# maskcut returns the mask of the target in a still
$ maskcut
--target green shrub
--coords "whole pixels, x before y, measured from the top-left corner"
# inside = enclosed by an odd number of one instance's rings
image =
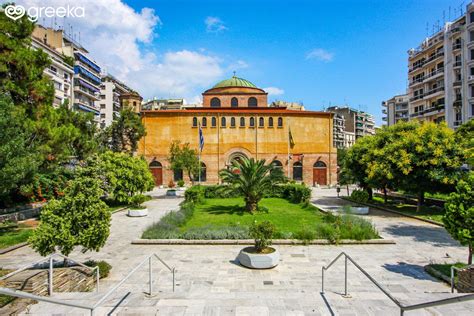
[[[198,203],[202,202],[204,198],[205,190],[203,186],[199,185],[196,185],[189,188],[185,191],[185,201],[187,202]]]
[[[369,195],[366,191],[362,190],[354,190],[351,194],[351,199],[355,201],[355,202],[366,203],[367,203],[369,199]]]
[[[108,276],[112,267],[110,264],[105,261],[99,261],[89,260],[83,263],[85,264],[85,265],[93,268],[94,267],[98,266],[99,268],[99,275],[100,279],[104,278]]]
[[[356,240],[373,239],[379,238],[378,233],[372,223],[362,218],[348,214],[340,215],[326,214],[324,218],[324,222],[317,225],[316,229],[317,235],[322,237],[333,243],[338,243],[342,239],[352,239]]]
[[[316,239],[316,231],[307,226],[303,226],[302,230],[301,230],[294,235],[294,238],[298,239],[303,241],[304,244],[309,244],[312,240]]]
[[[178,187],[183,187],[185,184],[184,180],[181,179],[180,181],[179,179],[177,183]]]
[[[213,185],[209,186],[205,186],[204,189],[204,194],[205,198],[230,198],[239,197],[239,194],[235,191],[230,191],[225,189],[225,185]]]
[[[145,195],[141,194],[135,194],[130,200],[131,203],[129,204],[133,207],[138,208],[142,207],[142,205],[140,205],[146,201],[147,201],[147,197]]]
[[[142,238],[147,239],[175,239],[180,238],[181,235],[179,227],[183,226],[192,216],[194,212],[194,203],[185,201],[185,202],[181,204],[180,210],[170,212],[166,215],[158,222],[153,224],[146,229],[142,234]]]
[[[288,200],[293,203],[299,203],[308,204],[310,200],[311,196],[311,190],[310,188],[303,184],[290,183],[283,186],[282,193],[282,197]]]
[[[249,231],[248,227],[244,226],[221,226],[215,227],[211,225],[200,227],[194,227],[181,234],[180,233],[180,238],[191,240],[194,239],[203,239],[207,240],[226,239],[245,239],[249,238]]]
[[[262,252],[266,248],[271,245],[272,241],[271,239],[275,230],[274,226],[271,222],[267,221],[263,221],[262,223],[258,224],[255,222],[251,224],[249,231],[250,235],[255,241],[255,248],[257,252]]]

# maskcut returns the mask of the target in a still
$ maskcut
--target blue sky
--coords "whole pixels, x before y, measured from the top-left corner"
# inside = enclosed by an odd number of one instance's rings
[[[38,20],[48,25],[73,24],[75,38],[81,38],[81,43],[102,66],[105,71],[121,79],[146,97],[183,97],[190,103],[199,102],[200,94],[220,80],[231,77],[234,69],[238,76],[247,79],[270,92],[269,100],[302,101],[308,110],[320,110],[329,105],[349,105],[374,114],[378,124],[382,124],[380,102],[405,91],[407,80],[407,50],[420,44],[425,37],[427,22],[431,34],[432,24],[443,23],[443,10],[446,19],[459,15],[460,7],[464,10],[467,2],[430,0],[403,1],[391,0],[278,1],[258,0],[222,1],[141,0],[16,0],[24,6],[38,6],[83,5],[86,10],[86,18],[72,18],[65,21]]]
[[[126,1],[137,10],[144,6],[153,8],[163,24],[156,29],[157,35],[152,42],[161,52],[185,49],[206,51],[225,60],[243,61],[247,66],[236,70],[238,76],[248,79],[260,87],[277,87],[285,92],[269,98],[303,102],[308,109],[321,110],[324,106],[346,104],[373,113],[381,125],[381,101],[406,90],[407,77],[407,50],[418,45],[426,35],[426,24],[429,23],[430,33],[432,24],[442,23],[444,10],[447,21],[450,6],[452,18],[455,9],[459,12],[461,1],[347,1]],[[215,27],[213,32],[207,31],[204,21],[208,16],[220,19],[222,27]],[[225,69],[222,78],[232,76],[231,69]],[[313,59],[308,56],[313,51]],[[232,68],[231,61],[228,68]]]

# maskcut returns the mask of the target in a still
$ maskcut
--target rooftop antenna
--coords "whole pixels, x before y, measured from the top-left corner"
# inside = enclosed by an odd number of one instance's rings
[[[446,22],[445,19],[445,10],[443,10],[443,26],[444,26]]]
[[[427,21],[426,26],[426,37],[429,37],[429,24]]]
[[[237,76],[236,75],[236,71],[234,69],[233,73],[233,77]]]
[[[448,16],[449,21],[451,21],[451,6],[449,6],[448,13],[449,11]]]

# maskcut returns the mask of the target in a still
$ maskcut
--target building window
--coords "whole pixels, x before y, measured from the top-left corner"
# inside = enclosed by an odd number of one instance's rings
[[[235,97],[234,96],[231,100],[231,107],[238,107],[238,99]]]
[[[474,41],[474,31],[470,31],[469,35],[470,34],[469,38],[470,36],[470,40],[471,42]]]
[[[212,127],[216,127],[217,123],[217,121],[215,117],[212,117],[211,121],[211,125]]]
[[[474,85],[470,85],[471,95],[471,97],[474,97]]]
[[[211,107],[219,107],[221,106],[221,102],[219,98],[217,98],[215,97],[211,99],[210,104]]]
[[[192,125],[193,127],[197,127],[198,125],[198,121],[196,117],[193,117],[192,121]]]
[[[203,127],[207,127],[207,118],[205,117],[203,118],[202,119],[202,125]]]
[[[278,119],[278,127],[283,127],[283,120],[280,116]]]
[[[177,170],[173,170],[173,178],[175,182],[182,180],[183,180],[183,170],[181,169],[175,169]]]
[[[469,13],[470,19],[470,23],[473,23],[474,21],[474,11]]]
[[[221,119],[221,127],[226,127],[226,119],[227,118],[223,117]]]
[[[251,127],[255,127],[255,120],[252,116],[249,121],[249,126]]]
[[[259,127],[264,127],[264,119],[265,118],[261,117],[259,119]]]
[[[269,127],[273,127],[273,119],[271,116],[268,120],[268,125]]]
[[[106,107],[106,105],[104,104],[100,104],[100,108],[103,109],[107,108]]]
[[[470,60],[474,60],[474,49],[471,49],[470,52]]]
[[[245,125],[245,119],[246,118],[242,117],[240,119],[240,127],[244,127]]]
[[[257,99],[254,97],[250,97],[248,100],[248,107],[256,107],[258,106]]]
[[[57,73],[57,68],[53,67],[55,66],[50,66],[50,69],[53,73]]]
[[[236,121],[234,117],[231,118],[231,124],[230,122],[231,126],[232,127],[236,127]]]
[[[471,67],[470,70],[470,75],[473,76],[474,76],[474,67]]]
[[[293,180],[298,181],[302,181],[303,179],[303,167],[301,162],[295,162],[293,165]]]
[[[472,104],[471,105],[471,116],[474,116],[474,103]]]

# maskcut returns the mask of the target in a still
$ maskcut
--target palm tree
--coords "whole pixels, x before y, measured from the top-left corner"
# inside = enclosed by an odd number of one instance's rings
[[[221,170],[219,174],[224,183],[229,184],[223,187],[223,189],[229,191],[237,192],[244,196],[245,204],[245,208],[248,212],[253,213],[258,209],[258,204],[268,190],[270,190],[272,186],[284,180],[283,177],[277,177],[271,172],[275,167],[271,164],[265,165],[265,160],[259,160],[244,158],[240,160],[233,160],[231,168]]]

